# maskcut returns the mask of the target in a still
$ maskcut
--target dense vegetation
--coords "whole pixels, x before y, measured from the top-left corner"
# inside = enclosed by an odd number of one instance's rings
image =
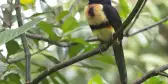
[[[31,73],[30,73],[32,81],[37,81],[33,79],[35,79],[40,76],[41,73],[63,64],[74,57],[83,55],[97,48],[98,42],[92,37],[92,33],[90,29],[84,16],[84,8],[88,1],[86,0],[21,0],[21,17],[18,13],[19,4],[14,3],[16,0],[4,0],[4,3],[0,6],[2,10],[0,16],[1,19],[0,24],[0,50],[0,84],[24,84],[26,80],[27,76],[25,71],[25,47],[30,51],[31,55],[31,68],[30,66]],[[123,41],[125,58],[126,58],[126,63],[128,75],[128,84],[132,84],[136,80],[155,68],[160,67],[167,64],[168,57],[168,22],[166,22],[168,19],[168,0],[147,0],[146,4],[144,0],[144,1],[144,8],[142,5],[142,9],[139,14],[137,14],[130,24],[124,31],[124,37]],[[111,47],[108,50],[100,54],[96,54],[96,55],[76,63],[65,68],[64,67],[58,68],[59,71],[54,72],[40,81],[41,84],[119,84],[120,80],[119,81],[118,71],[115,62]],[[133,9],[138,0],[113,0],[112,3],[117,9],[123,21],[125,20]],[[158,72],[162,73],[157,76],[154,76],[145,81],[144,84],[167,84],[168,80],[164,76],[168,75],[164,72]],[[146,30],[134,34],[132,34],[139,30],[145,28]],[[23,40],[26,41],[26,45],[22,45],[24,44]],[[23,24],[18,23],[21,21]],[[156,23],[162,21],[158,24]],[[30,56],[28,53],[27,56]]]

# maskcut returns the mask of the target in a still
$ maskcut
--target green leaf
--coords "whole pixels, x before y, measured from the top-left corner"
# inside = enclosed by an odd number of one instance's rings
[[[12,40],[6,43],[6,47],[8,52],[8,56],[16,53],[20,48],[19,44],[14,40]]]
[[[47,78],[45,78],[41,81],[42,83],[43,84],[50,84],[50,83]]]
[[[60,80],[65,84],[69,84],[69,83],[66,79],[61,73],[57,72],[56,75],[57,73],[57,78],[58,76]]]
[[[16,29],[12,29],[6,30],[0,33],[0,39],[1,37],[0,44],[1,45],[13,39],[23,33],[31,29],[43,19],[41,18],[36,18],[38,19],[34,19],[31,21]]]
[[[32,63],[36,64],[37,65],[42,66],[48,68],[50,68],[54,65],[56,64],[51,61],[52,60],[46,59],[46,58],[43,54],[39,53],[37,54],[35,54],[32,58]],[[49,65],[51,66],[48,66]]]
[[[53,31],[52,25],[46,22],[42,21],[37,25],[37,26],[41,28],[42,30],[50,35],[54,35],[55,33]]]
[[[100,75],[98,74],[97,74],[91,78],[88,83],[89,84],[104,84],[102,79]]]
[[[47,69],[45,68],[47,67],[39,67],[37,70],[37,72],[41,72]]]
[[[87,52],[92,50],[96,48],[97,48],[97,44],[92,44],[88,46],[84,49],[84,52]]]
[[[21,84],[20,79],[20,78],[19,74],[13,73],[11,73],[9,74],[5,77],[9,79],[8,80],[12,82],[12,84]]]
[[[79,26],[79,25],[75,18],[73,17],[68,17],[64,22],[62,26],[63,31],[66,32],[70,31]]]
[[[98,55],[96,56],[91,58],[91,60],[96,60],[109,64],[114,64],[114,60],[112,56],[108,55]]]
[[[50,13],[48,12],[44,12],[40,13],[36,13],[29,17],[29,18],[33,18],[38,16],[43,15],[47,13]]]
[[[59,72],[58,71],[50,75],[50,77],[55,84],[65,84],[69,84],[68,80],[63,76],[65,75],[63,75]],[[57,81],[58,80],[60,81]],[[60,83],[60,82],[61,82],[62,83]]]
[[[164,82],[158,77],[153,77],[149,79],[144,83],[149,84],[164,84]]]
[[[120,13],[121,17],[126,18],[130,11],[126,0],[119,0],[120,10],[121,8]]]
[[[81,38],[71,38],[70,41],[72,41],[72,42],[81,44],[85,45],[89,45],[90,44],[83,39]]]
[[[51,73],[50,77],[53,82],[53,83],[58,84],[60,84],[58,80],[57,82],[56,75],[57,77],[57,72],[52,74]]]
[[[11,62],[15,62],[16,60],[23,59],[25,58],[25,54],[24,51],[18,51],[17,53],[10,55],[11,59],[8,59],[9,64]]]
[[[32,64],[32,68],[33,68],[32,70],[32,73],[38,73],[43,71],[46,70],[47,68],[44,66],[32,62],[31,64]],[[33,67],[34,67],[34,68]],[[34,70],[33,70],[34,69]]]
[[[46,23],[48,22],[41,21],[37,26],[43,30],[45,32],[49,34],[49,38],[52,40],[56,40],[56,41],[60,40],[60,37],[56,35],[53,31],[53,27],[52,24]]]
[[[25,71],[25,67],[24,63],[20,62],[17,62],[16,64],[18,68],[19,66],[20,70],[20,71],[24,72]]]
[[[50,77],[53,83],[58,84],[60,83],[55,79],[55,78],[51,76],[52,74],[48,77]]]
[[[16,69],[19,68],[15,65],[8,65],[7,68],[9,70]]]
[[[59,21],[69,13],[68,11],[62,11],[62,13],[61,11],[57,17],[56,15],[56,20],[58,20]]]
[[[7,84],[9,83],[5,80],[0,80],[0,83],[3,84]]]
[[[42,53],[46,58],[52,61],[52,62],[57,64],[60,63],[59,60],[54,57],[54,56],[43,53]]]
[[[71,46],[70,45],[69,52],[69,56],[70,58],[78,54],[80,51],[84,49],[84,45],[78,44],[77,45]]]
[[[62,38],[54,34],[52,35],[50,35],[49,39],[53,40],[54,41],[58,41]]]

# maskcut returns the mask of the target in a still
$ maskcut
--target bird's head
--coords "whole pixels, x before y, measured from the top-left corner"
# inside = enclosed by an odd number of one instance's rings
[[[111,4],[111,0],[89,0],[89,4]]]

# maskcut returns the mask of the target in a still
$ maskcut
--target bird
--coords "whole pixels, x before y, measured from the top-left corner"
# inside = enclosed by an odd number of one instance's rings
[[[99,44],[102,44],[107,43],[110,37],[119,29],[122,24],[122,22],[118,12],[117,9],[112,6],[111,1],[112,0],[89,0],[88,4],[85,6],[84,11],[86,19],[93,33],[93,35],[97,36],[101,43]],[[122,41],[123,37],[123,33],[121,33],[113,43],[112,45],[115,59],[119,73],[121,84],[127,84],[127,72],[126,68],[124,55],[123,50]]]

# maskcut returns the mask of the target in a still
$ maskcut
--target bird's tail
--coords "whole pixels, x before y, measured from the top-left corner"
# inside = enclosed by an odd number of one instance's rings
[[[114,42],[113,47],[114,54],[115,58],[119,73],[120,77],[121,84],[127,84],[127,74],[125,62],[123,50],[122,43],[122,41],[118,42]]]

